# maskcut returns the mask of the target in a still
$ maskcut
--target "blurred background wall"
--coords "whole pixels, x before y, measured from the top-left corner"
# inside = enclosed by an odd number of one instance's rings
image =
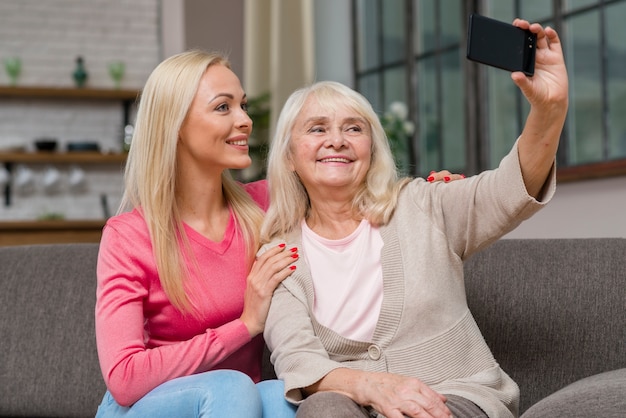
[[[285,0],[121,0],[3,0],[0,4],[0,57],[21,56],[23,68],[17,86],[55,86],[72,88],[76,57],[83,57],[89,74],[88,88],[113,89],[113,83],[107,72],[107,62],[120,59],[127,65],[121,88],[139,91],[152,69],[163,59],[175,53],[194,47],[227,52],[250,97],[259,95],[282,78],[272,78],[272,71],[299,71],[287,90],[273,96],[273,110],[281,107],[289,88],[315,80],[331,79],[355,86],[353,66],[354,46],[352,35],[352,2],[348,0],[303,0],[292,10],[300,23],[281,33],[280,12]],[[120,152],[122,148],[123,118],[119,103],[111,102],[0,98],[0,150],[23,147],[32,152],[34,139],[43,136],[58,137],[61,143],[76,139],[97,140],[104,152]],[[626,236],[626,222],[622,219],[626,206],[626,176],[581,180],[560,184],[552,204],[507,236],[525,238]],[[0,220],[35,219],[50,213],[60,213],[67,219],[103,219],[102,197],[106,195],[110,212],[114,211],[121,195],[122,179],[120,164],[80,166],[86,174],[88,187],[79,193],[65,191],[49,195],[38,186],[31,194],[12,196],[11,206],[0,206]],[[268,45],[298,30],[298,44],[304,49],[297,54],[297,65],[289,65],[294,54],[279,54]],[[264,35],[268,40],[262,52],[248,40],[252,32],[257,40]],[[43,163],[30,167],[40,182],[48,167]],[[58,166],[64,177],[69,174],[70,166]],[[0,85],[8,84],[8,77],[0,71]],[[266,60],[246,61],[255,54]],[[267,16],[265,28],[258,16]],[[294,15],[282,15],[293,23]]]

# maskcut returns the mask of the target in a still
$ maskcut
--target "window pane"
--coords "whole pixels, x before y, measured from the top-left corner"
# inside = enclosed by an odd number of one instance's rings
[[[379,66],[379,52],[378,35],[380,31],[378,24],[376,9],[376,0],[357,0],[356,5],[356,18],[358,31],[357,35],[358,55],[358,70],[362,71]]]
[[[462,10],[463,8],[461,0],[442,0],[439,2],[441,10],[440,14],[441,18],[441,48],[458,45],[464,34],[465,22],[465,16],[462,16]]]
[[[600,44],[598,39],[600,31],[598,10],[594,10],[580,15],[576,15],[566,20],[564,30],[566,34],[566,58],[568,67],[570,91],[570,105],[568,117],[568,131],[569,135],[568,150],[568,163],[572,165],[601,161],[603,156],[602,103],[601,74],[601,55]]]
[[[415,30],[414,43],[416,50],[416,54],[420,55],[431,51],[436,48],[435,23],[435,9],[434,0],[414,0],[414,14]]]
[[[494,19],[495,19],[510,23],[514,19],[515,15],[513,4],[513,0],[485,0],[485,11],[483,14]]]
[[[465,156],[466,152],[465,141],[466,134],[465,130],[464,103],[464,90],[462,68],[458,49],[443,55],[442,88],[442,113],[443,123],[441,123],[441,133],[443,144],[443,168],[453,171],[464,172],[467,165]]]
[[[563,1],[564,5],[563,8],[565,12],[568,12],[576,9],[580,7],[582,7],[599,4],[599,0],[565,0]]]
[[[626,37],[626,27],[624,23],[626,19],[626,3],[623,2],[606,8],[606,24],[605,31],[607,42],[608,75],[607,73],[609,113],[609,159],[622,158],[626,157],[626,117],[626,80],[626,45],[624,41]]]
[[[419,161],[418,173],[427,170],[434,170],[443,169],[440,159],[439,143],[440,141],[440,121],[438,120],[437,103],[437,87],[436,67],[434,58],[420,60],[418,64],[418,87],[417,91],[418,105],[418,109]]]
[[[382,115],[384,106],[380,97],[379,93],[380,89],[380,85],[379,80],[380,78],[378,74],[371,75],[363,76],[359,79],[359,92],[365,96],[369,100],[373,107],[375,111],[380,111]]]
[[[401,67],[385,70],[383,74],[384,80],[384,92],[385,97],[384,100],[385,108],[387,108],[392,101],[400,101],[406,104],[408,99],[408,88],[406,82],[405,66]]]
[[[544,0],[524,0],[519,2],[520,4],[520,18],[533,22],[544,21],[552,16],[552,1]]]
[[[488,68],[488,117],[489,135],[488,142],[490,153],[490,168],[495,168],[503,157],[508,153],[521,131],[516,115],[518,103],[518,88],[512,81],[509,72],[493,68]],[[484,138],[479,138],[479,140],[484,140]]]
[[[383,22],[383,59],[384,63],[396,62],[403,59],[405,56],[406,41],[405,40],[405,13],[404,0],[385,0],[382,8]]]

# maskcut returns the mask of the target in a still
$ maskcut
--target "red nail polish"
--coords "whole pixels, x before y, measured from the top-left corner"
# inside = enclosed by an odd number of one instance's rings
[[[297,259],[299,257],[298,254],[295,254],[291,255],[292,258]]]
[[[461,176],[463,179],[467,177],[463,174],[461,174]]]
[[[296,270],[296,266],[294,265],[293,265],[289,267],[291,271],[292,269],[292,271],[295,270]]]
[[[450,177],[449,176],[445,176],[444,179],[445,182],[449,182],[450,181]]]
[[[429,176],[427,179],[428,182],[433,182],[434,180],[434,176]]]
[[[283,248],[287,245],[283,243],[282,243],[278,245],[278,247]]]
[[[294,247],[289,250],[292,252],[297,252],[298,251],[297,247]]]

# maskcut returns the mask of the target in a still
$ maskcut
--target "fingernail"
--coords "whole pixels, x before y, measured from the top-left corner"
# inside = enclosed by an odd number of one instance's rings
[[[291,271],[292,269],[292,271],[295,270],[296,270],[296,266],[294,265],[293,265],[289,267]]]
[[[463,178],[465,178],[467,177],[463,174],[461,174],[462,179]]]
[[[433,176],[429,176],[427,179],[428,182],[432,182],[434,181],[434,177]]]
[[[449,176],[445,176],[444,179],[445,182],[449,182],[450,181],[450,177]]]
[[[282,243],[278,245],[280,248],[283,248],[287,245],[284,243]]]
[[[297,247],[294,247],[289,250],[292,252],[297,252],[298,251]]]
[[[298,254],[292,254],[291,257],[295,259],[297,259],[299,257]]]

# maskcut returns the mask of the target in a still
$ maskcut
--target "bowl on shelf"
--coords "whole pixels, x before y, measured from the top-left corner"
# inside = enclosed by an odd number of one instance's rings
[[[68,142],[67,147],[67,152],[99,152],[100,150],[99,144],[97,142],[89,141],[77,141],[75,142]]]
[[[39,138],[35,140],[34,144],[37,151],[48,152],[52,152],[56,151],[58,143],[58,141],[54,138]]]

